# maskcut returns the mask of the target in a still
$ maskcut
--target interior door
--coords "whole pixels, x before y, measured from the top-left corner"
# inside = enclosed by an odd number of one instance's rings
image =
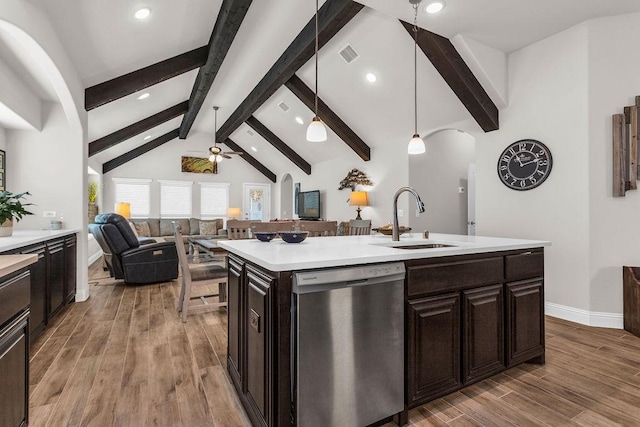
[[[271,203],[270,196],[270,184],[261,184],[243,183],[243,219],[247,220],[264,221],[270,221],[270,207]]]

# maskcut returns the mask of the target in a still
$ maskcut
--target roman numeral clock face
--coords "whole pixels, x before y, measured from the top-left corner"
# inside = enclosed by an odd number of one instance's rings
[[[551,172],[552,164],[552,157],[548,148],[542,143],[538,141],[530,139],[525,139],[510,144],[502,153],[498,161],[497,170],[499,176],[504,185],[512,189],[522,191],[532,189],[542,184]]]

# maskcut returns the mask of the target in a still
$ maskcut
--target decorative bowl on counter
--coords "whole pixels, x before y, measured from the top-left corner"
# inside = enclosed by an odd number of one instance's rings
[[[373,228],[372,231],[382,233],[380,234],[387,235],[392,235],[392,228],[381,227],[379,228]],[[411,227],[399,226],[399,234],[402,234],[411,231]]]
[[[278,234],[275,232],[254,232],[255,237],[259,240],[263,242],[269,242]]]
[[[283,240],[288,243],[299,243],[305,240],[309,233],[308,231],[279,231],[278,233]]]

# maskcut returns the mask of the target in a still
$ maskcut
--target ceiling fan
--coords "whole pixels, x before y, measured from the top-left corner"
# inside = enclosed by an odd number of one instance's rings
[[[217,111],[219,108],[218,106],[214,106],[214,145],[211,147],[209,147],[209,152],[210,154],[209,159],[213,165],[213,173],[217,175],[217,166],[219,162],[223,159],[229,159],[232,157],[229,155],[234,155],[243,154],[243,152],[233,151],[228,151],[224,152],[221,148],[217,146]]]

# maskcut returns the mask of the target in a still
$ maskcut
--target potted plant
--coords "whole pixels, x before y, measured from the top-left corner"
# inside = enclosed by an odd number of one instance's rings
[[[95,216],[98,214],[98,208],[95,204],[97,199],[98,189],[98,183],[95,181],[90,181],[88,187],[88,199],[89,203],[88,210],[88,222],[93,224]]]
[[[21,199],[25,199],[25,195],[30,195],[29,191],[15,194],[8,191],[0,191],[0,237],[11,236],[13,231],[13,222],[14,218],[18,222],[26,215],[33,215],[33,213],[26,210],[24,206],[29,206],[33,203],[22,203]]]

